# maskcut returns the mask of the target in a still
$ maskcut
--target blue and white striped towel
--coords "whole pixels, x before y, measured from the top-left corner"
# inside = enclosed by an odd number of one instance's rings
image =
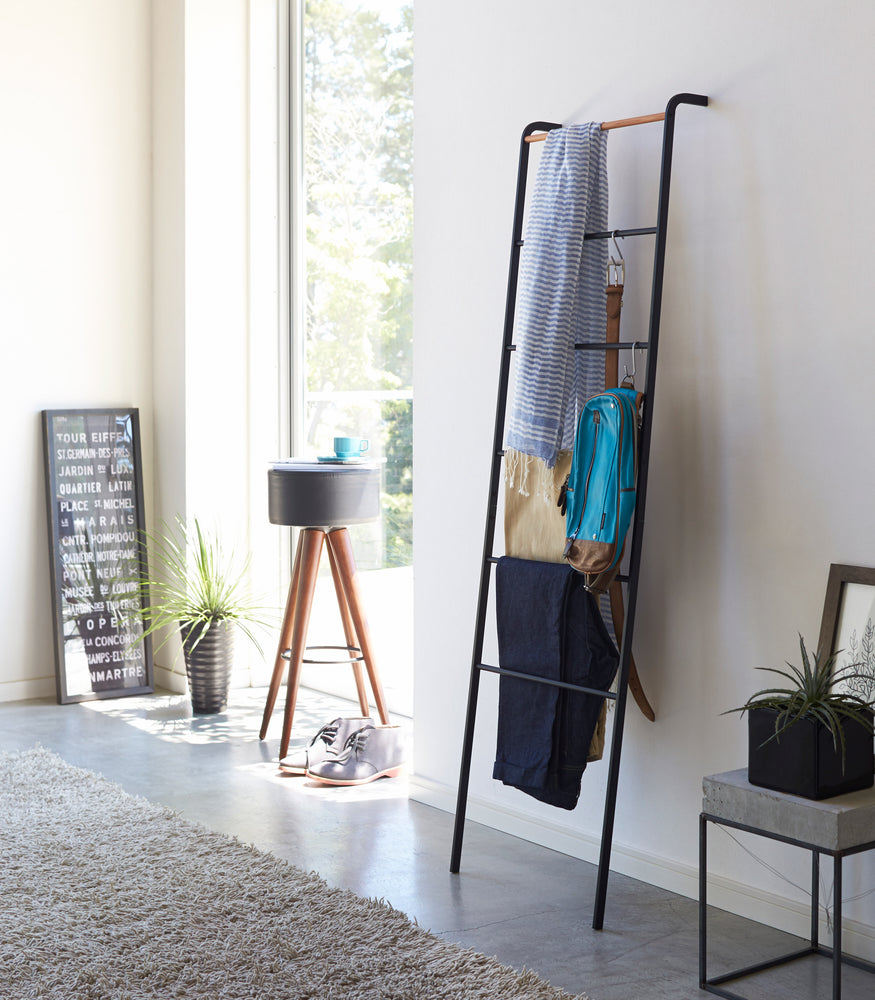
[[[579,410],[588,397],[604,388],[604,359],[599,352],[573,350],[575,342],[604,341],[606,329],[605,296],[607,249],[605,240],[584,242],[584,233],[608,229],[607,135],[596,122],[551,130],[545,141],[532,196],[521,259],[516,341],[515,382],[506,448],[542,460],[548,470],[554,467],[560,450],[572,447]],[[516,477],[518,490],[528,494],[528,475],[517,458],[508,465],[509,486]]]

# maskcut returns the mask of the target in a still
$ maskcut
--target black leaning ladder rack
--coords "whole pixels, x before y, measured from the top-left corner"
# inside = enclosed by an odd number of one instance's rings
[[[641,428],[637,500],[627,574],[619,577],[627,588],[625,620],[621,642],[616,693],[533,676],[483,663],[482,656],[492,566],[496,561],[493,548],[500,490],[506,410],[511,356],[514,349],[513,334],[525,204],[529,148],[535,134],[562,127],[559,123],[536,122],[526,126],[521,141],[497,406],[492,455],[492,465],[479,594],[450,870],[458,874],[460,867],[480,677],[481,672],[511,676],[583,693],[596,694],[615,700],[615,705],[592,928],[600,930],[603,926],[630,669],[644,526],[664,270],[675,113],[680,104],[708,106],[707,96],[683,93],[671,97],[663,114],[603,123],[603,129],[663,120],[664,128],[656,226],[585,234],[585,240],[654,235],[655,243],[648,341],[575,344],[575,349],[598,350],[646,349],[647,353],[644,414]]]

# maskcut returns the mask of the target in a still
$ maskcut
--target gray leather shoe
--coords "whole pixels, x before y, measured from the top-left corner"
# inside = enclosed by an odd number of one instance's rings
[[[309,763],[306,772],[307,776],[321,783],[333,785],[357,785],[367,783],[383,777],[393,777],[399,774],[405,761],[404,742],[401,727],[367,725],[350,734],[344,743],[336,742],[330,747],[319,764]]]
[[[358,717],[354,718],[337,718],[322,726],[307,744],[292,749],[291,753],[279,761],[280,768],[289,773],[304,775],[309,765],[315,765],[322,761],[332,746],[337,745],[342,748],[347,738],[354,732],[367,725],[372,725],[372,720],[368,717]]]

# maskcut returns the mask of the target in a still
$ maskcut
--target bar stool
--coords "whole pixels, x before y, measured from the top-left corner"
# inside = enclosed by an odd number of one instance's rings
[[[351,663],[362,715],[369,716],[368,699],[361,666],[366,669],[381,723],[387,725],[389,720],[356,575],[356,568],[348,526],[376,520],[380,509],[380,469],[373,463],[350,465],[304,462],[278,463],[268,470],[269,521],[274,524],[301,527],[274,667],[259,738],[264,740],[285,669],[288,662],[287,693],[279,758],[287,756],[301,673],[303,664]],[[323,545],[326,545],[346,646],[306,647],[306,639]],[[304,658],[305,652],[317,649],[341,650],[345,655],[338,660]]]

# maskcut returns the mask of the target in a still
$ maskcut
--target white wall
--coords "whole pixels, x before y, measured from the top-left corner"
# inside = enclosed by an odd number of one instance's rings
[[[151,117],[153,160],[152,189],[152,245],[153,299],[152,362],[155,375],[154,400],[156,518],[167,520],[185,510],[186,484],[185,388],[186,380],[186,229],[185,90],[186,54],[185,7],[183,0],[153,0],[151,32],[152,73],[151,80]]]
[[[0,446],[9,487],[0,501],[5,529],[0,588],[7,644],[0,668],[0,701],[53,695],[55,689],[39,414],[42,408],[131,405],[140,407],[146,508],[150,528],[179,514],[219,525],[228,540],[248,543],[250,509],[266,524],[266,489],[248,475],[279,453],[276,411],[269,413],[263,388],[250,392],[250,334],[256,330],[267,383],[275,385],[277,346],[277,253],[262,249],[250,282],[250,226],[263,246],[277,226],[276,114],[252,127],[247,113],[252,85],[263,98],[266,76],[276,78],[276,0],[44,0],[6,0],[0,7],[0,124],[5,152],[0,162],[0,321],[8,342],[0,406],[7,432]],[[182,664],[169,651],[158,658],[158,682],[183,690]],[[250,183],[259,185],[258,209],[250,211]],[[244,650],[235,683],[248,681]],[[252,322],[251,283],[258,297],[257,315]],[[270,568],[277,577],[281,569],[274,553]],[[250,15],[259,28],[250,38]]]
[[[240,462],[247,457],[248,429],[248,207],[248,5],[246,0],[185,0],[185,242],[186,412],[186,506],[188,515],[244,528],[248,512],[248,477],[239,475]]]
[[[154,357],[156,396],[156,523],[195,518],[208,530],[219,529],[227,549],[247,547],[251,505],[261,494],[252,495],[250,463],[260,459],[262,469],[277,450],[273,439],[253,441],[250,436],[250,254],[249,3],[245,0],[153,0],[153,114],[155,145],[155,302]],[[184,666],[173,640],[155,675],[160,683],[184,690]],[[249,683],[249,646],[240,642],[235,659],[234,684]],[[275,38],[269,39],[261,59],[275,58]],[[268,340],[275,354],[276,312]],[[262,385],[273,386],[269,371]],[[276,166],[272,147],[266,158]],[[253,2],[253,10],[266,4]]]
[[[711,107],[678,110],[658,389],[635,656],[658,720],[651,725],[629,703],[613,857],[617,868],[693,896],[702,776],[746,764],[745,726],[736,716],[720,716],[759,687],[752,668],[794,657],[800,630],[815,645],[830,562],[875,566],[874,467],[868,459],[875,407],[870,381],[875,365],[875,303],[868,294],[874,203],[869,175],[875,141],[865,123],[875,77],[871,56],[875,11],[865,0],[826,5],[810,0],[719,3],[635,0],[619,5],[550,0],[475,4],[454,0],[417,0],[416,13],[416,762],[419,798],[452,809],[458,773],[485,512],[519,137],[527,122],[607,120],[659,111],[677,91],[709,94]],[[576,812],[553,810],[491,780],[497,683],[487,675],[482,686],[468,815],[589,859],[597,857],[606,762],[590,767]],[[624,228],[652,223],[661,126],[651,125],[610,133],[611,227]],[[713,837],[716,902],[803,929],[801,895],[748,858],[731,840]],[[646,329],[650,252],[626,240],[627,290],[623,339]],[[856,948],[873,952],[875,901],[870,897],[847,907]],[[751,846],[804,886],[809,868],[799,855],[760,841]],[[870,862],[847,866],[846,894],[868,887],[875,872]],[[523,891],[530,873],[508,871]]]
[[[5,345],[0,413],[4,428],[0,449],[5,484],[0,501],[0,523],[4,524],[0,593],[5,653],[0,661],[0,701],[55,693],[48,554],[39,413],[44,408],[132,405],[140,407],[144,467],[152,467],[150,61],[148,0],[42,0],[5,0],[0,7],[0,129],[4,150],[0,163],[0,319]],[[152,504],[152,480],[145,476],[146,508]]]

